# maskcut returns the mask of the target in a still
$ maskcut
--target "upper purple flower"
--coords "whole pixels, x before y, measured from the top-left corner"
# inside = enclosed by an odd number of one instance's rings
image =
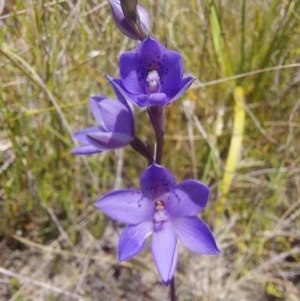
[[[84,129],[75,133],[74,136],[83,145],[75,148],[72,151],[73,154],[78,154],[82,155],[98,153],[108,150],[111,150],[123,147],[130,143],[134,139],[135,133],[134,119],[132,110],[123,98],[117,92],[118,100],[111,99],[101,96],[95,96],[90,98],[90,107],[94,117],[100,126],[96,126]]]
[[[181,97],[195,79],[192,77],[183,78],[183,74],[184,70],[182,58],[178,52],[167,49],[155,39],[149,37],[137,46],[136,51],[129,51],[122,54],[119,61],[121,79],[114,79],[108,76],[108,78],[113,87],[119,91],[126,99],[141,107],[148,106],[164,106]]]
[[[197,253],[206,254],[216,254],[220,253],[212,233],[206,223],[197,217],[197,214],[203,210],[207,204],[209,193],[209,188],[200,182],[195,180],[186,180],[177,184],[171,172],[154,163],[144,171],[140,178],[140,183],[141,191],[131,190],[124,190],[114,191],[105,195],[96,202],[95,206],[114,219],[129,224],[124,230],[121,235],[119,243],[119,261],[127,260],[133,257],[143,250],[148,236],[152,234],[151,249],[156,266],[161,277],[164,283],[168,285],[172,279],[176,268],[178,256],[177,241],[177,237],[189,249]]]

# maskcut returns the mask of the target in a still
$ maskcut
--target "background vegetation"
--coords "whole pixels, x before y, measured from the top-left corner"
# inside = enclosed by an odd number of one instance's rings
[[[184,59],[186,72],[198,79],[182,99],[167,107],[166,141],[163,164],[176,174],[177,180],[194,177],[210,185],[212,191],[209,205],[202,216],[213,228],[223,254],[215,257],[194,255],[181,247],[177,280],[178,300],[287,300],[296,301],[300,299],[300,231],[300,169],[299,165],[300,139],[300,59],[300,0],[274,0],[258,1],[236,0],[200,0],[178,1],[140,0],[152,15],[154,36],[171,48],[180,51]],[[69,154],[74,144],[71,136],[73,132],[95,124],[87,105],[89,95],[100,94],[114,96],[104,77],[106,73],[118,78],[118,54],[135,47],[136,43],[122,36],[111,20],[108,1],[85,0],[27,1],[1,0],[0,5],[0,141],[0,282],[0,300],[167,300],[168,289],[162,286],[148,250],[125,264],[116,264],[116,247],[121,225],[113,223],[94,208],[93,204],[100,195],[112,189],[122,187],[138,187],[139,174],[147,164],[129,149],[87,157],[76,157]],[[139,137],[152,143],[153,134],[145,112],[137,110],[137,129]]]

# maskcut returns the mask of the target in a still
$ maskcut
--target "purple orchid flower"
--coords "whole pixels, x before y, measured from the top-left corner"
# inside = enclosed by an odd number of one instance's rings
[[[127,145],[134,140],[135,134],[135,129],[133,113],[131,108],[122,97],[121,95],[117,94],[118,100],[111,99],[101,96],[95,96],[90,98],[90,107],[94,117],[100,126],[96,126],[84,129],[75,133],[74,138],[84,145],[74,148],[71,152],[74,154],[85,155],[104,152],[102,151],[112,150],[123,147]]]
[[[133,257],[143,250],[148,236],[152,234],[151,249],[156,266],[161,277],[164,283],[168,285],[172,279],[175,272],[178,257],[177,238],[179,238],[186,247],[194,252],[202,254],[216,254],[220,253],[212,233],[206,223],[197,217],[197,214],[203,210],[207,204],[209,193],[209,188],[200,182],[195,180],[186,180],[177,184],[171,172],[159,165],[154,163],[141,174],[140,181],[141,191],[131,190],[125,190],[113,191],[105,195],[96,202],[95,206],[113,219],[129,224],[124,230],[121,235],[119,243],[119,261],[127,260]]]
[[[138,45],[136,51],[129,51],[122,54],[119,61],[121,79],[114,79],[109,76],[106,76],[114,89],[119,91],[126,99],[141,107],[150,106],[164,106],[168,104],[182,96],[195,79],[192,77],[183,78],[183,74],[184,70],[182,57],[178,52],[167,49],[155,39],[149,37]]]

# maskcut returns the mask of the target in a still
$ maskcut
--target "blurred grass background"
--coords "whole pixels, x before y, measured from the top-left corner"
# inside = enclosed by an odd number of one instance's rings
[[[166,108],[166,139],[163,162],[175,175],[178,181],[188,178],[196,178],[210,185],[212,191],[209,205],[202,216],[214,230],[223,253],[216,257],[199,256],[181,249],[177,277],[178,300],[287,300],[296,301],[300,299],[300,169],[299,165],[300,141],[300,0],[269,0],[265,1],[229,0],[218,1],[208,0],[170,1],[140,0],[141,4],[149,10],[153,23],[153,35],[170,48],[180,51],[184,59],[186,73],[198,79],[184,97]],[[135,259],[123,264],[116,264],[116,247],[121,225],[115,225],[94,208],[93,204],[100,194],[119,187],[138,187],[139,174],[147,165],[129,147],[124,150],[86,157],[76,157],[69,154],[74,144],[71,133],[95,123],[87,106],[89,95],[101,94],[113,96],[113,92],[105,80],[105,73],[118,78],[118,56],[124,51],[135,47],[137,43],[123,37],[112,22],[108,2],[95,0],[19,1],[2,1],[0,20],[0,223],[0,298],[4,300],[167,300],[168,289],[161,285],[148,251],[144,252]],[[137,111],[136,123],[138,135],[144,141],[154,136],[144,111]]]

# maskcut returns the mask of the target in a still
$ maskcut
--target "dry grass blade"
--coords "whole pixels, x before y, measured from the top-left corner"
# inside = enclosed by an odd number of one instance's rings
[[[7,276],[16,278],[17,279],[30,285],[36,286],[46,290],[48,290],[56,294],[59,294],[74,298],[76,300],[82,301],[86,300],[87,301],[92,299],[84,297],[83,297],[71,292],[66,291],[57,287],[55,287],[46,283],[44,283],[34,279],[31,279],[30,277],[17,274],[5,269],[1,267],[0,268],[0,273]]]

